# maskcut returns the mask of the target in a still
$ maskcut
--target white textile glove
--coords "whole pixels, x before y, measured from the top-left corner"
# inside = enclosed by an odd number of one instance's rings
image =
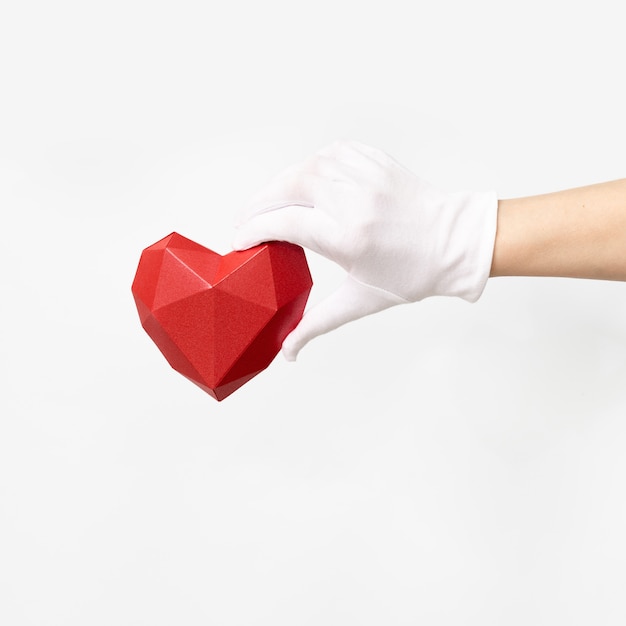
[[[297,327],[283,343],[283,355],[293,361],[302,347],[313,338],[351,321],[398,304],[418,301],[430,296],[457,296],[471,302],[479,299],[489,276],[495,240],[498,202],[495,192],[447,193],[418,178],[384,152],[354,141],[339,141],[319,151],[306,161],[290,168],[280,175],[255,197],[239,223],[233,244],[239,250],[270,240],[286,241],[305,247],[339,264],[347,273],[346,280],[335,292],[307,312]]]

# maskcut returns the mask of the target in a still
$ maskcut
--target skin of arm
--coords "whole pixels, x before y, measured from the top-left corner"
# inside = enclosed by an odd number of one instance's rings
[[[498,225],[490,276],[534,276],[580,278],[626,281],[626,178],[587,186],[534,196],[500,200],[498,204]]]

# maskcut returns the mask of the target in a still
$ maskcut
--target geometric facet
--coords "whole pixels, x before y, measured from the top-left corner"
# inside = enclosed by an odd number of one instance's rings
[[[142,325],[172,367],[220,402],[270,365],[279,351],[285,338],[301,319],[312,284],[311,277],[304,252],[299,246],[283,242],[268,242],[244,251],[236,251],[222,256],[176,233],[171,233],[142,252],[132,286],[132,291]]]

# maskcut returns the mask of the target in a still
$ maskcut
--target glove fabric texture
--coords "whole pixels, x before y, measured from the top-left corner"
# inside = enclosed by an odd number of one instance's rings
[[[324,148],[302,163],[290,167],[253,198],[240,219],[233,243],[235,249],[245,249],[266,241],[283,240],[302,246],[335,262],[347,272],[346,279],[336,291],[306,312],[298,326],[283,342],[283,355],[293,361],[301,348],[313,338],[349,322],[399,304],[415,302],[431,296],[455,296],[474,303],[482,294],[490,272],[496,233],[498,200],[495,192],[445,192],[420,179],[384,152],[355,141],[338,141]]]

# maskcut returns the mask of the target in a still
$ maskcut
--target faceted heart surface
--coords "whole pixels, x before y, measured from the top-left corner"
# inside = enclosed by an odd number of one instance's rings
[[[223,256],[176,233],[173,233],[143,250],[132,286],[132,291],[142,325],[172,367],[220,402],[268,366],[278,353],[285,338],[301,319],[312,284],[311,276],[302,248],[285,242],[269,242],[244,251],[235,251]]]

